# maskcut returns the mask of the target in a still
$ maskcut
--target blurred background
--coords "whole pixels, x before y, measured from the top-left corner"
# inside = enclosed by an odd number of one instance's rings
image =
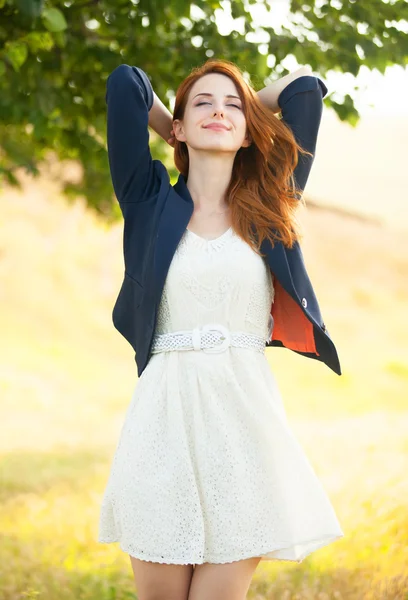
[[[111,314],[123,277],[122,218],[113,193],[107,161],[105,87],[108,74],[121,63],[142,67],[150,78],[155,91],[172,113],[175,90],[192,68],[213,57],[235,61],[256,90],[306,63],[328,85],[314,165],[305,191],[306,207],[301,209],[304,256],[329,330],[339,352],[343,375],[338,377],[324,365],[279,348],[267,348],[268,361],[279,382],[291,426],[328,493],[346,536],[308,556],[302,563],[260,562],[247,597],[285,600],[408,599],[408,351],[408,230],[406,144],[408,129],[408,3],[404,1],[277,0],[252,2],[111,0],[0,0],[0,557],[0,600],[117,600],[137,598],[128,557],[115,545],[96,543],[100,503],[123,419],[138,377],[132,349],[112,325]],[[177,178],[172,149],[150,129],[152,155],[166,164],[174,184]]]

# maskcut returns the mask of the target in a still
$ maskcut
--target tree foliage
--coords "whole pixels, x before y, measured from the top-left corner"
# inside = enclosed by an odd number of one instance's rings
[[[98,211],[111,215],[115,213],[106,149],[106,120],[105,87],[108,74],[121,63],[141,66],[150,77],[155,91],[170,110],[170,98],[193,67],[213,56],[235,61],[248,75],[250,83],[258,90],[287,72],[280,64],[288,54],[294,55],[300,64],[307,64],[324,78],[325,73],[332,69],[357,75],[362,64],[384,73],[387,66],[407,63],[408,39],[399,23],[408,18],[408,3],[404,0],[291,0],[291,26],[280,30],[265,26],[261,29],[269,42],[250,42],[252,32],[261,33],[251,18],[251,7],[263,0],[234,0],[230,3],[213,0],[171,0],[0,0],[0,177],[14,185],[19,185],[14,171],[21,166],[34,175],[38,175],[38,166],[52,150],[58,160],[75,159],[83,166],[83,178],[78,184],[65,183],[67,197],[83,196]],[[359,116],[349,95],[340,103],[334,101],[330,91],[325,103],[333,108],[341,119],[356,125]],[[222,35],[217,28],[214,11],[230,9],[236,24],[228,35]],[[156,159],[167,160],[169,146],[153,135],[152,153]],[[275,57],[273,71],[267,65],[268,55]]]

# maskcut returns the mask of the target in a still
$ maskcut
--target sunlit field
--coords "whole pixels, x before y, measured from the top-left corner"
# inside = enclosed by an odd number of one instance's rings
[[[23,193],[5,189],[0,199],[0,417],[1,423],[0,600],[128,600],[137,598],[128,556],[122,553],[117,544],[103,545],[96,542],[100,503],[124,415],[138,377],[132,349],[111,324],[111,311],[122,281],[122,221],[111,228],[89,212],[80,201],[69,206],[60,198],[57,185],[45,180],[31,182],[26,178]],[[304,230],[304,254],[328,330],[338,349],[343,372],[340,378],[324,365],[280,348],[267,349],[269,363],[278,380],[291,426],[329,495],[346,536],[310,554],[301,564],[263,560],[257,568],[248,596],[252,600],[408,600],[408,318],[408,236],[402,232],[310,205],[300,211]]]

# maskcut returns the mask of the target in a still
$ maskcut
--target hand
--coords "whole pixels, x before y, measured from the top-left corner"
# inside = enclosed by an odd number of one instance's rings
[[[170,133],[171,136],[167,141],[170,146],[174,148],[175,146],[175,139],[176,139],[174,134],[174,130],[172,129]]]

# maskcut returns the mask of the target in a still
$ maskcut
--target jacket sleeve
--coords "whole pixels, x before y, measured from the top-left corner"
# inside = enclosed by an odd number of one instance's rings
[[[313,157],[299,154],[299,159],[294,171],[294,178],[297,187],[303,194],[314,159],[317,139],[323,108],[323,99],[326,95],[328,90],[323,81],[318,77],[306,75],[297,78],[291,82],[283,89],[278,98],[278,104],[281,109],[282,119],[291,129],[297,142],[306,150],[312,153]]]
[[[155,177],[154,168],[149,146],[148,114],[153,104],[154,98],[152,86],[145,72],[137,67],[121,64],[108,77],[106,86],[108,159],[114,191],[119,202],[138,202],[148,195]]]

